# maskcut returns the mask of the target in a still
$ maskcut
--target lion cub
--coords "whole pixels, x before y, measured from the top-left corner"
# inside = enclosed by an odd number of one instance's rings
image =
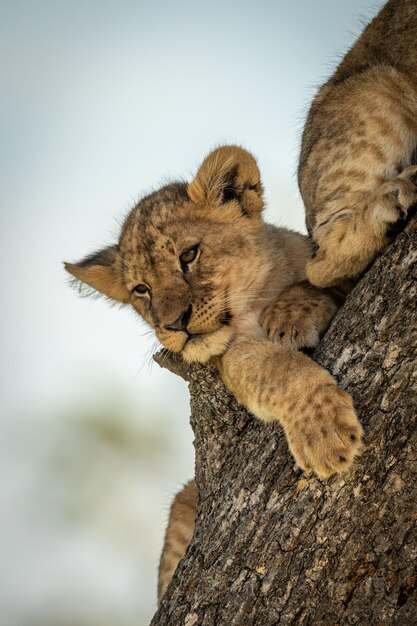
[[[325,477],[348,468],[361,447],[362,431],[349,394],[339,388],[331,375],[296,348],[315,345],[326,329],[336,309],[332,296],[306,282],[306,265],[311,253],[308,237],[264,223],[262,218],[263,192],[259,171],[254,157],[240,147],[228,146],[217,149],[206,157],[191,184],[173,183],[142,199],[133,209],[124,223],[118,243],[87,257],[79,263],[66,264],[66,269],[77,279],[113,299],[132,306],[154,330],[159,340],[168,350],[181,354],[186,361],[205,362],[216,356],[223,381],[239,402],[262,421],[280,420],[291,451],[299,467]],[[161,596],[184,548],[179,545],[174,551],[166,544],[161,567],[160,590]],[[194,493],[193,486],[188,488],[185,499],[188,504]],[[167,543],[174,538],[170,531]]]
[[[385,246],[393,233],[404,220],[417,200],[417,169],[416,164],[417,128],[417,2],[410,0],[390,0],[365,30],[343,60],[330,80],[321,87],[311,107],[304,130],[299,168],[299,185],[306,209],[308,230],[315,244],[314,258],[307,264],[307,276],[312,283],[322,287],[338,284],[344,279],[358,277]]]

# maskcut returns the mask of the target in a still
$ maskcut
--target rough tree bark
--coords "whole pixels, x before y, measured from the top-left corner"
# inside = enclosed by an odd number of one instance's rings
[[[295,469],[279,424],[262,424],[240,408],[224,387],[213,368],[196,365],[188,368],[172,359],[164,364],[190,381],[191,423],[195,433],[196,477],[199,490],[198,518],[194,538],[153,620],[151,626],[198,626],[341,625],[349,624],[387,626],[417,624],[417,482],[416,361],[417,223],[415,219],[370,269],[339,312],[313,357],[336,376],[341,386],[351,393],[365,431],[366,449],[351,471],[322,482]]]

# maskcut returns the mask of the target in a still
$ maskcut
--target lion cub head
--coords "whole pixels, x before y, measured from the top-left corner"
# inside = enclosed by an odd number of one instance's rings
[[[269,263],[263,246],[264,226],[261,215],[263,205],[260,175],[255,159],[240,147],[228,146],[217,149],[207,156],[192,183],[172,183],[142,199],[132,210],[125,221],[117,244],[89,256],[78,263],[65,265],[66,269],[77,279],[114,300],[131,305],[155,331],[162,344],[171,351],[181,353],[186,360],[203,362],[224,352],[233,335],[236,321],[248,308],[260,286],[264,282]]]

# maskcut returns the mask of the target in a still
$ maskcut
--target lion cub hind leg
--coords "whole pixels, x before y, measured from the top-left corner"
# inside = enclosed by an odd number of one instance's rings
[[[160,602],[165,592],[180,561],[183,557],[190,542],[194,532],[196,513],[196,505],[197,493],[195,481],[191,479],[176,495],[171,506],[168,524],[165,535],[163,550],[161,556],[159,568],[158,585],[158,602]]]
[[[352,208],[342,210],[328,217],[323,214],[314,229],[312,235],[316,248],[313,258],[308,261],[306,271],[309,279],[315,286],[324,287],[335,285],[348,278],[358,277],[387,245],[391,237],[404,227],[407,219],[411,214],[417,203],[417,166],[406,167],[399,176],[383,183],[376,190],[362,195]]]
[[[417,85],[413,77],[388,64],[384,65],[376,62],[365,71],[342,72],[343,80],[332,78],[319,91],[306,123],[299,169],[299,183],[306,209],[308,229],[316,246],[315,257],[307,264],[307,276],[312,283],[321,287],[336,285],[345,279],[359,277],[389,241],[390,232],[408,217],[411,209],[417,200],[416,178],[417,168],[413,164],[417,142]]]
[[[299,467],[307,471],[313,470],[320,478],[325,478],[335,473],[347,470],[362,447],[362,428],[356,415],[350,395],[337,387],[336,382],[328,372],[302,353],[284,350],[265,339],[256,338],[233,342],[222,358],[220,366],[223,381],[239,402],[260,419],[266,421],[279,420],[283,426],[290,449]]]
[[[265,308],[260,319],[260,324],[266,332],[268,339],[286,349],[295,350],[302,348],[311,348],[316,346],[328,327],[337,309],[337,306],[333,297],[324,291],[305,281],[286,288],[280,295],[278,300]]]

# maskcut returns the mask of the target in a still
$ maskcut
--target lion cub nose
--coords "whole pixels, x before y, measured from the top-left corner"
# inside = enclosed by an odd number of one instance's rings
[[[171,330],[176,330],[180,331],[187,332],[187,325],[190,319],[192,312],[192,305],[190,304],[186,310],[178,317],[178,319],[171,324],[165,326],[166,329]]]

